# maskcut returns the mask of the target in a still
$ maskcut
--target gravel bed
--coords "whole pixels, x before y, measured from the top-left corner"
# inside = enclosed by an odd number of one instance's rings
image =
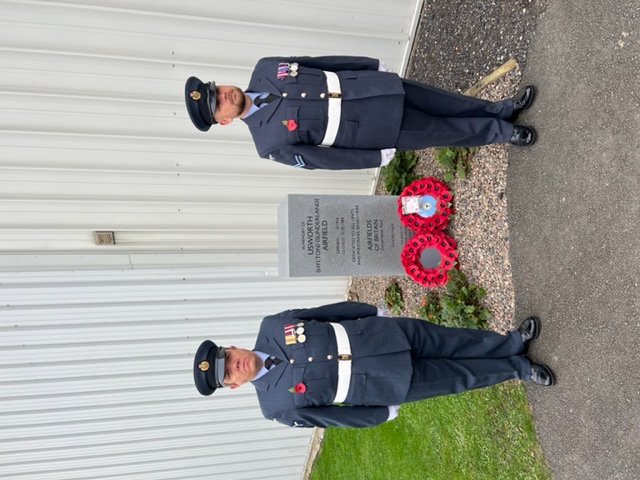
[[[521,72],[526,62],[526,52],[537,20],[543,13],[548,1],[523,0],[507,2],[493,1],[425,1],[406,77],[432,84],[448,90],[461,92],[511,58],[517,59],[518,68],[484,90],[478,97],[494,101],[513,95],[520,87]],[[509,238],[507,217],[506,178],[509,147],[503,145],[492,145],[479,148],[472,161],[472,170],[465,180],[456,179],[449,184],[453,191],[456,213],[445,232],[457,241],[460,267],[470,281],[484,287],[488,293],[482,304],[490,310],[489,329],[502,332],[510,329],[522,319],[514,319],[514,294],[509,256]],[[407,277],[353,277],[351,289],[361,301],[383,307],[385,288],[395,279],[402,288],[405,304],[402,315],[415,316],[415,311],[427,291]],[[419,151],[420,161],[415,170],[418,174],[443,179],[443,172],[434,159],[432,148]],[[380,181],[375,194],[387,194]]]
[[[471,173],[464,180],[456,179],[449,183],[454,195],[453,201],[455,213],[445,232],[456,240],[458,247],[460,270],[466,274],[469,281],[485,288],[487,295],[482,303],[493,313],[489,323],[491,329],[503,332],[513,327],[514,295],[510,268],[506,194],[507,147],[503,145],[492,145],[479,148],[473,156]],[[406,276],[386,277],[353,277],[351,290],[357,293],[360,301],[372,303],[383,309],[384,291],[391,281],[396,280],[402,289],[405,303],[403,315],[414,316],[422,298],[430,289],[425,289]],[[502,80],[490,86],[480,97],[492,100],[511,95],[517,88],[520,76],[519,70],[515,70]],[[445,173],[434,160],[432,149],[419,150],[420,160],[414,172],[422,176],[432,176],[442,180]],[[380,181],[375,194],[388,194]]]

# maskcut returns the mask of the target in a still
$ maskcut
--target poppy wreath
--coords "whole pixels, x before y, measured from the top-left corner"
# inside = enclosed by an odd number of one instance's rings
[[[454,267],[458,256],[455,240],[442,232],[436,231],[422,234],[417,234],[407,241],[401,253],[401,262],[407,274],[416,282],[425,287],[435,287],[446,284],[448,280],[448,275],[447,271]],[[436,248],[440,254],[440,262],[438,266],[434,268],[425,268],[420,262],[420,255],[427,248]]]
[[[426,177],[415,181],[406,186],[398,199],[398,213],[402,224],[411,229],[419,233],[425,233],[437,230],[442,230],[446,227],[450,215],[453,211],[451,204],[453,197],[446,184],[432,177]],[[434,198],[436,202],[434,214],[428,217],[423,217],[417,213],[405,214],[402,213],[402,198],[409,196],[423,196],[428,195]]]

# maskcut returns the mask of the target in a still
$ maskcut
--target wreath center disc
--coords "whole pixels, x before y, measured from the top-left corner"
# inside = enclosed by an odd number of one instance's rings
[[[428,247],[423,250],[420,255],[419,261],[423,268],[428,269],[433,269],[439,267],[441,263],[441,253],[437,248],[433,247]]]
[[[436,213],[436,200],[433,196],[429,195],[424,195],[419,198],[419,206],[418,215],[425,217],[430,217]]]

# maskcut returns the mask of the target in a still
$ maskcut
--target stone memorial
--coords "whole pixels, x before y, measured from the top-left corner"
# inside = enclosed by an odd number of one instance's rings
[[[405,275],[405,271],[400,260],[400,254],[405,243],[416,233],[401,224],[397,211],[398,196],[340,195],[289,194],[278,208],[278,247],[280,276],[288,277]],[[437,252],[427,250],[422,260],[427,265],[437,265],[440,258]]]

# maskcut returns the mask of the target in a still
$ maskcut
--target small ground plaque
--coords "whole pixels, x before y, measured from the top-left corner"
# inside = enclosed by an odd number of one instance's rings
[[[401,224],[397,212],[397,196],[341,195],[303,195],[293,194],[287,196],[278,209],[279,272],[281,276],[290,277],[335,276],[368,276],[401,275],[405,273],[400,261],[400,253],[407,240],[415,233]]]

